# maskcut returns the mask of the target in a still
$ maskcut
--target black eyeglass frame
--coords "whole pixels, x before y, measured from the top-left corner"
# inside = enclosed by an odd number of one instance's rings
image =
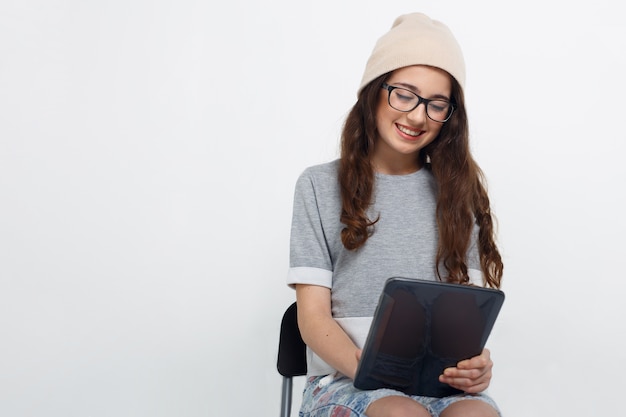
[[[450,119],[456,108],[455,104],[449,101],[441,99],[427,99],[420,96],[414,92],[405,88],[401,87],[393,86],[383,82],[381,88],[388,91],[388,102],[389,106],[398,111],[407,113],[412,111],[418,107],[423,102],[425,106],[425,111],[428,118],[436,122],[443,123],[447,122]],[[412,94],[418,98],[418,100],[414,107],[408,110],[401,110],[391,105],[390,98],[391,100],[391,92],[396,89],[398,89],[406,91],[411,94]],[[445,120],[437,120],[432,118],[428,113],[428,107],[429,103],[434,101],[442,101],[446,102],[450,105],[450,109],[448,115]]]

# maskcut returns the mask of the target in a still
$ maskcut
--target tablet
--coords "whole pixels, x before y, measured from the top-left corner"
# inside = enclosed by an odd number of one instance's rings
[[[460,393],[460,391],[438,380],[444,369],[456,365],[459,361],[481,354],[504,301],[504,293],[499,290],[473,286],[398,277],[394,277],[387,280],[379,300],[363,350],[354,382],[356,388],[367,390],[382,388],[390,388],[412,395],[442,397]]]

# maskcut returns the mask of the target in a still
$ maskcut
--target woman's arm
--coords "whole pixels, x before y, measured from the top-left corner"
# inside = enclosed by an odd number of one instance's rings
[[[298,324],[304,342],[323,360],[341,373],[354,380],[358,364],[357,355],[361,354],[357,347],[334,319],[331,312],[331,293],[329,288],[314,285],[296,284],[296,291],[298,318]]]

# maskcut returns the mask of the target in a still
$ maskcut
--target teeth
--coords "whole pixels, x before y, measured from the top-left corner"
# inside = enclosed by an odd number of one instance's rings
[[[413,136],[417,136],[422,132],[417,131],[413,131],[406,128],[402,126],[398,125],[398,129],[404,133]]]

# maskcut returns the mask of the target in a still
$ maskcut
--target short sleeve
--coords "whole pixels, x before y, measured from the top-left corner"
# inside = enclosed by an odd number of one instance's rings
[[[315,176],[310,170],[306,170],[298,179],[295,189],[290,241],[290,265],[286,283],[292,286],[296,284],[308,284],[324,286],[330,288],[332,287],[332,261],[329,246],[326,239],[317,194],[320,190],[316,186]]]

